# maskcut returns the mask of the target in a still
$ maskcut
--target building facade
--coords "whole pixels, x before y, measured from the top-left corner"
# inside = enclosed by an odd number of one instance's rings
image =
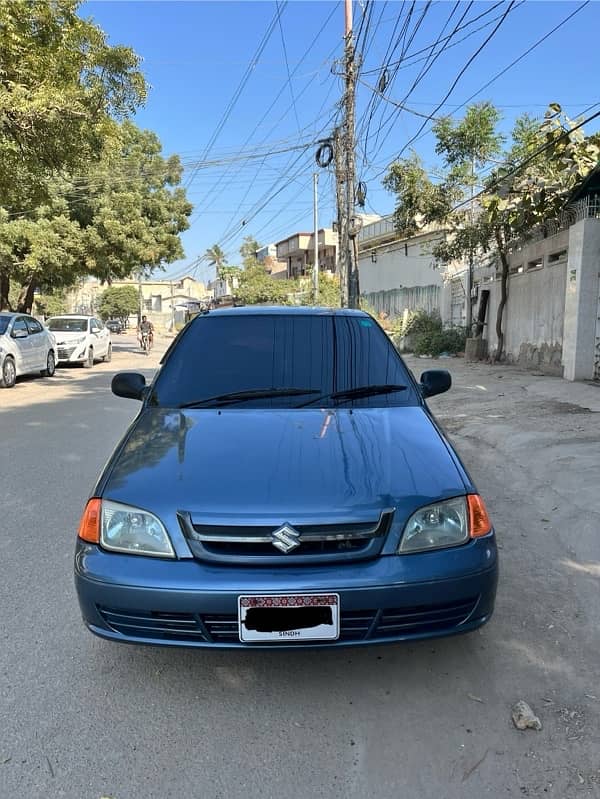
[[[390,317],[400,316],[406,311],[423,310],[429,313],[440,312],[444,280],[443,273],[438,269],[431,251],[444,233],[438,229],[426,229],[421,234],[408,239],[400,238],[395,229],[392,215],[363,226],[358,235],[358,259],[360,290],[362,298],[378,313]]]
[[[276,256],[278,261],[285,263],[286,267],[286,276],[290,278],[296,278],[304,276],[310,273],[314,265],[314,233],[298,232],[287,238],[276,243]],[[335,273],[337,261],[338,237],[337,233],[331,228],[323,228],[318,231],[318,258],[320,271]]]
[[[140,283],[137,279],[115,280],[111,282],[110,287],[133,286],[140,296],[140,311],[148,316],[156,327],[170,329],[181,314],[181,309],[208,301],[211,296],[204,283],[196,280],[191,276],[186,276],[173,280],[142,280]],[[94,314],[98,312],[101,295],[109,286],[96,280],[88,280],[83,282],[67,295],[67,306],[72,313]],[[131,316],[130,325],[137,325],[137,316]]]

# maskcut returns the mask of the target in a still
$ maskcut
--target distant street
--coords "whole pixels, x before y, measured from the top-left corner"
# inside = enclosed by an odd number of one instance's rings
[[[169,340],[160,338],[149,358],[140,353],[133,336],[113,336],[114,360],[89,370],[61,367],[53,379],[21,379],[13,390],[0,390],[1,492],[0,547],[0,799],[231,799],[256,797],[260,799],[479,799],[484,796],[600,797],[600,632],[600,563],[596,554],[600,512],[600,389],[498,367],[465,365],[461,359],[407,361],[416,374],[433,364],[453,371],[455,387],[431,402],[488,503],[501,547],[501,579],[495,616],[487,627],[469,636],[415,644],[328,652],[206,652],[115,645],[92,637],[82,626],[73,586],[72,559],[79,514],[100,470],[140,405],[111,395],[110,380],[115,371],[142,369],[150,376]],[[521,698],[530,703],[543,722],[542,731],[516,731],[511,721],[511,706]]]

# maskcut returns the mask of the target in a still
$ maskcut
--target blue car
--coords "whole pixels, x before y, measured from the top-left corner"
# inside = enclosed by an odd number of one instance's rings
[[[208,311],[194,318],[175,339],[150,386],[139,373],[118,373],[111,386],[117,396],[141,400],[141,409],[99,478],[81,518],[75,557],[75,581],[84,622],[92,633],[112,641],[185,647],[265,648],[366,645],[465,633],[486,624],[493,612],[498,568],[495,536],[482,498],[427,406],[425,399],[450,388],[450,375],[444,370],[425,371],[418,384],[382,329],[371,316],[361,311],[302,308],[243,307]]]

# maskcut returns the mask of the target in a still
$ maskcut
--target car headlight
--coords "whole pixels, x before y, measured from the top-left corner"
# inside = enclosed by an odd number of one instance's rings
[[[424,550],[442,548],[458,545],[465,542],[469,537],[467,517],[467,503],[465,497],[459,497],[426,506],[420,509],[410,517],[403,533],[399,548],[399,553],[415,552]]]
[[[106,500],[102,500],[102,504],[100,528],[100,545],[109,550],[137,554],[175,558],[175,553],[168,534],[160,520],[149,512]]]
[[[457,546],[472,538],[480,537],[491,533],[492,527],[484,502],[478,494],[468,494],[468,495],[434,503],[419,509],[409,519],[405,527],[398,550],[400,554]]]

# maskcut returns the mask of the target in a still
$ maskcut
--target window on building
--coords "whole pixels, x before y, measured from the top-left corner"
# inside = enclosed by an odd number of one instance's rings
[[[152,311],[152,299],[144,299],[143,304],[144,309],[148,311]]]
[[[539,257],[528,262],[527,266],[527,270],[532,271],[543,267],[543,258]]]
[[[510,274],[518,274],[523,273],[524,269],[522,262],[521,264],[515,264],[510,266],[509,271]]]
[[[565,249],[549,254],[548,259],[548,265],[560,263],[566,261],[568,256],[568,249]]]

